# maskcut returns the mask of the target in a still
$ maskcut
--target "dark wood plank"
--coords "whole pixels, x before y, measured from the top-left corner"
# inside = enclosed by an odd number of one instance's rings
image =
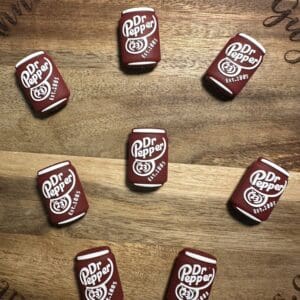
[[[291,170],[300,170],[300,113],[298,104],[300,96],[299,85],[300,73],[299,64],[289,65],[283,59],[284,52],[297,46],[289,40],[283,24],[267,29],[261,24],[265,18],[271,15],[271,1],[220,1],[179,1],[175,0],[143,2],[137,1],[110,1],[48,0],[35,3],[34,10],[19,17],[17,26],[13,26],[8,37],[0,37],[0,62],[1,68],[0,111],[1,149],[9,151],[24,151],[101,157],[124,158],[125,144],[130,129],[137,126],[159,126],[168,129],[170,140],[170,160],[176,162],[244,167],[251,160],[264,155]],[[222,102],[209,95],[201,84],[201,77],[213,59],[229,38],[240,30],[251,34],[266,46],[268,53],[263,64],[239,97],[230,102]],[[51,54],[59,66],[72,91],[71,101],[64,110],[46,120],[40,120],[33,117],[15,82],[14,65],[22,56],[39,49],[45,49]],[[119,67],[116,27],[122,8],[148,4],[155,7],[160,18],[162,53],[162,61],[152,73],[137,76],[124,74]],[[13,1],[5,0],[0,3],[0,11],[6,10]]]

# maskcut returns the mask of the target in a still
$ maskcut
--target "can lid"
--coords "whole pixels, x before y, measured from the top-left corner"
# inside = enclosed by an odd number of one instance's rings
[[[38,171],[37,175],[42,175],[52,171],[63,167],[71,164],[70,161],[63,161],[65,162],[61,162],[50,166],[45,168]]]
[[[39,51],[34,53],[33,53],[20,60],[16,65],[15,68],[17,68],[21,65],[27,61],[28,61],[33,58],[41,55],[45,53],[44,51]]]
[[[135,128],[137,129],[133,129],[132,132],[135,133],[166,133],[166,130],[162,129],[148,128]]]
[[[64,98],[60,100],[59,100],[52,104],[42,110],[42,112],[44,112],[48,111],[57,106],[63,102],[67,100],[68,100],[68,98]]]
[[[289,173],[284,169],[276,164],[264,158],[260,158],[260,160],[261,162],[270,166],[282,173],[288,177],[289,177]]]
[[[239,211],[240,211],[240,212],[248,217],[253,220],[260,223],[262,222],[261,220],[255,217],[249,213],[242,209],[238,207],[235,208]]]
[[[247,39],[253,43],[258,47],[259,47],[261,51],[265,54],[266,52],[265,48],[263,47],[261,43],[260,43],[256,40],[250,36],[244,33],[241,33],[237,34],[245,38],[246,39]]]
[[[199,254],[189,251],[185,251],[185,255],[192,258],[203,262],[212,264],[216,264],[217,262],[216,260]]]
[[[233,92],[221,82],[215,78],[211,76],[209,76],[207,77],[211,80],[221,88],[230,94],[233,95]]]
[[[76,260],[82,261],[83,260],[87,260],[102,256],[109,254],[111,252],[109,247],[97,247],[99,248],[94,248],[83,251],[78,254],[77,253]]]
[[[138,8],[133,8],[127,9],[123,11],[122,10],[122,15],[125,14],[135,12],[146,11],[150,12],[154,12],[154,9],[147,7],[136,7]]]

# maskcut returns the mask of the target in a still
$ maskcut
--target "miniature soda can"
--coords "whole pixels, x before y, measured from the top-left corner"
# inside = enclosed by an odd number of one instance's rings
[[[269,160],[263,158],[259,158],[247,169],[240,182],[236,188],[230,200],[234,208],[249,218],[257,222],[261,222],[267,220],[285,189],[288,183],[288,179],[289,175],[287,171]]]
[[[233,97],[239,94],[240,92],[261,64],[266,51],[262,45],[252,37],[243,33],[239,33],[228,41],[226,45],[213,62],[206,73],[205,78],[216,87],[216,89],[228,96]]]
[[[115,258],[109,247],[98,247],[80,252],[75,258],[75,271],[81,296],[81,300],[123,300],[124,298]]]
[[[59,109],[66,105],[70,95],[70,92],[64,80],[50,56],[43,51],[39,51],[32,54],[19,61],[16,66],[16,74],[18,81],[27,101],[36,114],[43,116]]]
[[[172,272],[171,274],[166,296],[166,300],[205,300],[209,299],[212,287],[216,274],[217,266],[216,268],[217,261],[215,257],[206,253],[195,249],[185,248],[178,255],[175,261]]]
[[[65,161],[50,166],[37,172],[37,185],[41,195],[51,223],[55,225],[61,225],[73,222],[78,219],[83,217],[87,212],[89,206],[79,178],[75,169],[72,165],[70,161]]]
[[[122,13],[119,25],[121,59],[123,64],[128,67],[153,67],[161,60],[160,49],[160,44],[158,20],[156,15],[154,9],[146,7],[142,7],[140,8],[135,8],[124,10]]]
[[[163,129],[139,128],[141,129],[133,129],[131,134],[129,135],[128,144],[128,153],[127,178],[129,183],[139,187],[148,188],[156,188],[161,186],[167,181],[168,167],[168,141],[166,131]]]

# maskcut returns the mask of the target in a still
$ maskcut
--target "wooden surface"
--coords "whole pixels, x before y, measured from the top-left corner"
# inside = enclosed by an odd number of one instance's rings
[[[299,85],[300,73],[300,64],[290,65],[283,60],[285,51],[298,47],[288,40],[289,33],[285,31],[283,23],[271,28],[265,28],[262,24],[264,19],[274,14],[271,10],[272,0],[228,0],[195,1],[189,0],[143,1],[71,0],[34,1],[35,10],[19,17],[17,26],[12,26],[8,37],[0,37],[0,63],[1,69],[0,110],[1,150],[63,154],[112,158],[124,158],[124,144],[131,129],[137,126],[159,126],[167,129],[170,137],[170,161],[175,162],[243,167],[258,156],[264,155],[291,170],[300,170],[300,111],[299,107],[300,91]],[[252,35],[266,47],[268,53],[263,64],[240,95],[234,101],[224,102],[212,97],[201,85],[201,76],[230,37],[240,31]],[[72,96],[68,106],[59,113],[45,120],[34,119],[15,82],[14,67],[17,61],[32,52],[40,49],[47,50],[54,58],[71,89]],[[126,75],[119,68],[116,28],[122,10],[128,7],[150,5],[156,9],[160,22],[162,61],[153,72],[142,75]],[[13,0],[1,0],[0,11],[6,11]],[[299,16],[300,6],[294,15]]]
[[[239,168],[174,164],[170,164],[169,182],[157,192],[144,194],[131,192],[124,184],[124,160],[118,160],[8,152],[1,151],[0,156],[1,165],[0,176],[1,201],[0,206],[0,278],[11,281],[15,288],[28,299],[78,299],[73,270],[73,258],[79,251],[94,246],[109,245],[115,253],[126,298],[130,300],[161,300],[175,256],[184,246],[192,246],[214,254],[218,259],[218,271],[211,298],[224,300],[241,299],[272,299],[277,292],[283,292],[287,297],[293,294],[292,279],[299,273],[300,259],[299,252],[300,174],[292,172],[287,189],[268,222],[255,226],[247,226],[235,219],[227,210],[227,201],[244,170]],[[52,228],[48,223],[38,194],[35,187],[36,169],[67,158],[71,160],[76,167],[89,200],[90,208],[85,218],[70,226],[60,229]]]
[[[0,37],[0,280],[5,280],[27,299],[65,300],[78,298],[73,271],[73,257],[79,251],[93,246],[110,245],[116,256],[127,300],[161,300],[175,256],[183,246],[195,247],[218,256],[219,269],[210,300],[272,299],[278,293],[290,300],[295,293],[291,280],[300,272],[300,244],[299,229],[300,197],[300,137],[300,64],[290,65],[283,60],[284,52],[297,47],[289,40],[283,24],[267,29],[262,24],[264,19],[274,14],[271,10],[272,0],[198,0],[135,1],[81,0],[33,0],[34,10],[19,16],[16,26],[9,25],[8,37]],[[244,169],[259,156],[264,156],[293,172],[286,192],[268,222],[254,227],[243,225],[230,214],[226,204]],[[233,101],[223,102],[213,97],[202,87],[201,78],[208,66],[230,37],[239,32],[246,32],[258,40],[268,49],[264,63],[239,96]],[[148,194],[133,193],[124,184],[124,162],[126,137],[133,127],[155,126],[167,129],[170,142],[170,167],[169,182],[157,192]],[[88,215],[81,221],[62,229],[52,228],[48,223],[35,187],[36,170],[61,159],[71,159],[78,170],[90,203]],[[34,118],[15,82],[14,67],[17,61],[31,52],[42,49],[48,51],[57,64],[72,92],[72,96],[67,108],[44,120]],[[153,72],[140,75],[125,74],[119,67],[118,48],[116,30],[120,12],[125,8],[145,5],[156,8],[160,23],[162,61]],[[18,0],[1,0],[0,12],[10,11],[10,6]],[[9,299],[9,293],[3,299]]]

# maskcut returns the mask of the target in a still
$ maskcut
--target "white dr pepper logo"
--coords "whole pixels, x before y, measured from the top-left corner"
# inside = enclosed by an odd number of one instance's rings
[[[165,138],[162,138],[161,142],[157,141],[157,138],[144,137],[135,141],[134,142],[131,147],[131,154],[135,159],[135,160],[132,166],[133,171],[136,175],[141,176],[148,176],[154,172],[156,165],[156,161],[162,157],[165,153],[167,148],[167,143]]]
[[[244,198],[247,203],[251,206],[256,208],[264,206],[268,201],[269,198],[274,198],[280,196],[284,190],[287,185],[287,181],[281,184],[281,177],[276,175],[273,171],[256,170],[250,177],[250,181],[251,187],[250,187],[244,191]]]
[[[250,44],[237,42],[231,44],[226,48],[225,53],[226,57],[221,60],[218,64],[218,68],[221,73],[227,77],[234,77],[240,74],[241,70],[249,70],[256,69],[262,61],[262,55],[255,57],[257,50],[253,49]]]
[[[143,52],[147,49],[148,45],[148,37],[152,35],[156,31],[157,25],[157,21],[155,16],[153,14],[151,20],[148,19],[146,15],[140,16],[141,15],[136,15],[131,18],[125,21],[122,27],[122,32],[123,36],[127,38],[125,46],[126,51],[131,54],[139,54]]]
[[[66,212],[70,209],[72,203],[72,199],[69,194],[74,188],[76,184],[76,178],[74,172],[70,169],[68,169],[69,174],[66,177],[61,171],[60,173],[51,175],[48,180],[44,180],[42,187],[42,191],[45,198],[50,200],[50,210],[55,214],[62,214]]]
[[[203,291],[211,285],[214,279],[215,275],[215,271],[214,267],[210,272],[207,267],[204,267],[198,264],[189,265],[191,264],[185,264],[179,269],[178,274],[178,278],[180,281],[176,288],[175,293],[178,300],[190,300],[207,299],[209,295],[208,291]]]
[[[51,88],[50,84],[48,80],[52,74],[53,68],[51,61],[47,58],[43,56],[44,62],[36,61],[27,65],[25,70],[21,74],[21,81],[24,87],[30,90],[30,95],[33,100],[38,102],[44,100],[48,98],[51,92]]]
[[[79,274],[80,282],[86,287],[85,292],[85,296],[87,300],[104,300],[109,299],[105,297],[107,297],[108,291],[107,284],[111,279],[114,272],[114,268],[112,260],[108,258],[106,264],[101,261],[94,263],[90,263],[88,266],[81,269]]]

